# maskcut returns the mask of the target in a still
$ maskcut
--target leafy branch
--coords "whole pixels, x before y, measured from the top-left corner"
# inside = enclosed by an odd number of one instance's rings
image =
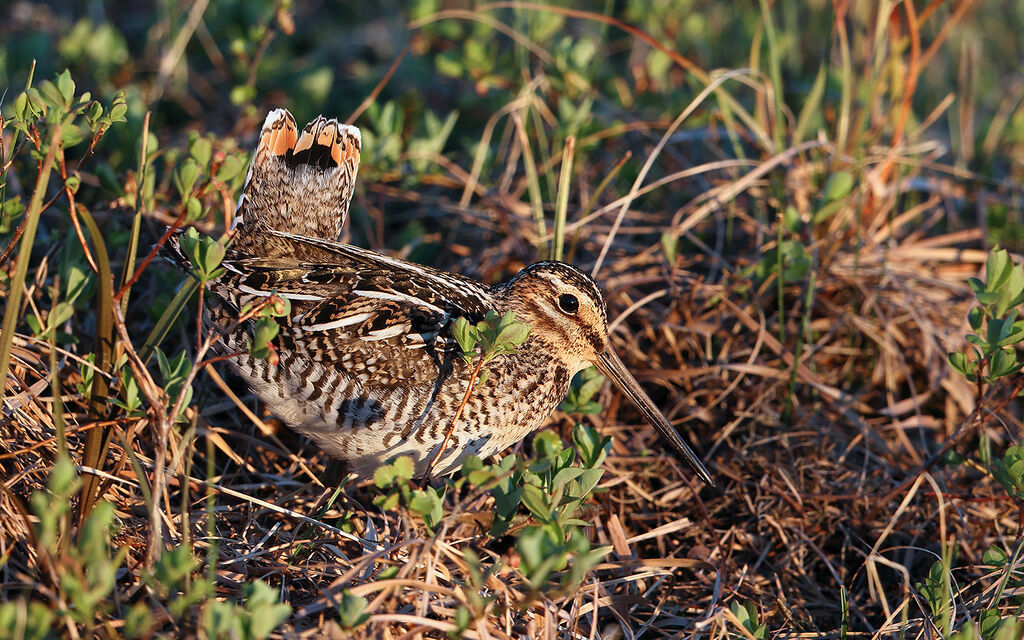
[[[494,311],[488,311],[483,320],[473,325],[464,317],[457,318],[453,327],[453,334],[460,350],[460,355],[466,363],[473,366],[464,396],[452,419],[440,446],[428,464],[425,477],[429,477],[432,470],[446,449],[449,441],[464,412],[472,393],[479,385],[483,385],[490,377],[490,371],[483,366],[498,356],[512,354],[527,340],[531,328],[529,324],[516,321],[513,311],[500,316]]]

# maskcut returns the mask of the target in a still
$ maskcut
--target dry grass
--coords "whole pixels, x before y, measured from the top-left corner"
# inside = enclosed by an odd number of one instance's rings
[[[979,550],[993,544],[1011,548],[1019,535],[1018,505],[973,468],[937,466],[933,453],[968,428],[974,405],[973,389],[945,366],[945,352],[960,347],[970,297],[963,276],[976,272],[983,257],[976,233],[930,234],[926,224],[908,219],[913,235],[888,227],[863,247],[821,239],[808,247],[821,258],[809,311],[802,286],[786,286],[784,322],[788,336],[809,336],[797,360],[791,345],[781,346],[772,295],[750,296],[750,281],[724,275],[711,256],[684,257],[669,271],[660,252],[641,242],[648,236],[621,233],[602,272],[616,324],[616,346],[673,421],[690,426],[719,483],[719,490],[702,489],[681,464],[663,452],[654,434],[611,392],[602,398],[609,411],[594,422],[615,439],[605,479],[590,511],[593,539],[612,550],[576,593],[538,599],[521,608],[529,590],[515,570],[509,540],[482,538],[472,516],[489,510],[487,495],[454,504],[439,535],[429,536],[409,515],[368,510],[373,488],[347,485],[340,501],[322,511],[324,456],[286,430],[264,438],[217,387],[202,379],[198,395],[205,397],[188,438],[172,430],[163,522],[169,544],[191,539],[200,553],[208,546],[206,494],[213,493],[220,596],[237,594],[240,583],[258,578],[272,582],[295,608],[294,629],[309,636],[327,627],[342,588],[371,598],[366,634],[408,638],[429,630],[448,631],[455,605],[466,602],[465,548],[503,566],[484,586],[495,601],[466,637],[552,637],[618,628],[629,638],[648,628],[662,634],[697,628],[738,630],[724,602],[753,600],[771,627],[823,632],[839,628],[840,587],[849,590],[849,628],[884,634],[906,612],[911,630],[927,625],[914,589],[900,573],[920,581],[945,539],[977,564]],[[19,335],[8,385],[13,411],[0,439],[7,474],[3,526],[8,576],[31,575],[35,562],[26,522],[15,502],[44,484],[57,451],[46,344]],[[152,472],[153,443],[147,418],[91,423],[74,385],[77,373],[70,358],[62,379],[70,451],[80,450],[85,429],[114,427],[105,473],[83,468],[103,480],[103,495],[116,505],[129,570],[145,561],[146,508],[123,448],[127,442],[144,471]],[[980,601],[993,576],[967,570],[956,577],[965,602]],[[1004,412],[983,427],[997,443],[1018,437],[1020,425]],[[584,227],[581,247],[598,246],[608,226],[595,220]],[[349,510],[359,536],[348,535],[328,525]],[[754,240],[762,234],[755,221],[740,221],[735,232]],[[937,205],[917,211],[919,219],[937,219]],[[394,578],[374,581],[375,572],[397,566]],[[208,483],[197,471],[209,463],[217,469]],[[555,415],[550,428],[567,429],[566,417]],[[623,229],[644,221],[631,215]],[[758,285],[770,293],[771,280]]]
[[[601,393],[604,414],[587,419],[615,440],[603,480],[588,509],[589,536],[609,553],[574,592],[534,591],[517,567],[514,533],[492,540],[479,525],[494,510],[490,494],[465,490],[448,494],[443,524],[433,536],[414,515],[372,508],[373,484],[346,484],[336,501],[324,454],[259,411],[233,378],[202,372],[184,427],[168,429],[164,454],[153,407],[137,418],[116,410],[97,422],[76,386],[85,348],[57,349],[22,332],[15,336],[0,425],[2,601],[30,592],[55,593],[26,509],[31,493],[44,487],[58,453],[58,419],[66,421],[68,448],[76,461],[90,429],[111,435],[102,466],[78,468],[115,507],[121,526],[114,543],[128,551],[107,622],[94,630],[101,637],[117,637],[130,603],[152,602],[158,628],[175,635],[197,633],[196,614],[179,618],[147,595],[141,579],[157,517],[165,546],[189,545],[200,559],[216,544],[216,596],[237,598],[244,582],[269,581],[294,613],[277,633],[286,637],[446,638],[460,604],[472,612],[465,638],[657,638],[688,634],[751,637],[729,605],[751,601],[775,637],[935,637],[937,623],[917,586],[947,546],[959,552],[952,579],[957,628],[989,607],[1017,617],[1012,592],[992,595],[1004,576],[980,557],[991,544],[1011,551],[1021,545],[1021,506],[976,464],[947,465],[947,450],[969,455],[983,432],[999,447],[1021,441],[1022,427],[1013,388],[994,388],[984,396],[946,365],[946,352],[963,349],[972,294],[964,279],[982,269],[989,239],[963,204],[981,182],[911,136],[863,135],[856,161],[834,140],[795,141],[737,159],[727,152],[730,131],[760,145],[757,132],[736,124],[692,130],[697,160],[672,145],[670,123],[635,121],[629,133],[610,125],[578,160],[566,245],[582,268],[594,268],[607,293],[617,351],[673,422],[687,427],[719,485],[703,488],[612,389]],[[534,153],[522,123],[541,109],[535,96],[518,96],[486,132],[483,145],[508,162],[486,173],[477,162],[435,158],[444,169],[427,187],[408,191],[394,175],[364,183],[357,204],[369,214],[371,244],[382,246],[384,222],[425,215],[439,223],[422,241],[442,240],[450,248],[435,263],[494,282],[534,259],[540,242],[525,157]],[[784,239],[799,241],[809,261],[806,271],[779,286],[778,271],[758,271],[781,238],[775,214],[792,206],[800,223]],[[580,221],[594,188],[628,150],[654,167],[650,178],[617,182]],[[144,310],[154,298],[144,277],[135,291],[119,350],[135,351],[152,325]],[[56,249],[33,261],[20,317],[45,307]],[[826,176],[848,170],[857,182],[830,218],[814,222]],[[352,632],[339,628],[336,610],[344,589],[368,599],[369,622]],[[167,352],[195,346],[194,314],[169,334]],[[768,81],[747,75],[759,118],[772,107]],[[1012,182],[984,192],[991,202],[1013,202],[1023,189]],[[177,213],[171,208],[149,212],[151,242]],[[677,259],[670,265],[658,240],[662,233],[681,239]],[[474,583],[470,550],[494,571]],[[568,439],[573,421],[557,413],[548,425]],[[561,156],[533,160],[540,172],[558,173]],[[131,217],[124,200],[110,203],[105,218]],[[150,486],[162,495],[153,514],[144,494]],[[51,381],[59,380],[62,410],[56,410]],[[167,461],[165,482],[153,480],[160,459]],[[74,319],[75,328],[92,330],[96,319]],[[204,221],[210,231],[223,219],[219,210]],[[662,181],[649,197],[641,187]],[[711,109],[700,95],[692,106]]]

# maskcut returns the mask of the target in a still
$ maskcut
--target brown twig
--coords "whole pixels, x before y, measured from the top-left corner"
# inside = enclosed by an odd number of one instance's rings
[[[445,450],[450,439],[454,432],[471,396],[478,377],[484,363],[484,358],[480,355],[474,368],[471,373],[466,391],[457,409],[449,426],[446,430],[445,435],[437,451],[429,462],[426,470],[424,474],[425,483],[430,476],[435,465]]]

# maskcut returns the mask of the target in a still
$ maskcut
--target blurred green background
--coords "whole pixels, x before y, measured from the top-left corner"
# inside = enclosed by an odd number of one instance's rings
[[[34,60],[36,78],[48,78],[68,67],[80,88],[107,99],[120,89],[128,92],[130,126],[119,128],[106,138],[104,160],[116,172],[126,167],[145,110],[153,110],[152,129],[173,136],[189,129],[225,135],[253,132],[268,107],[288,106],[301,122],[319,113],[348,117],[379,84],[393,63],[407,51],[371,109],[356,121],[369,134],[364,159],[369,179],[403,167],[399,155],[410,148],[437,148],[466,169],[489,117],[526,92],[544,105],[553,143],[572,133],[580,137],[622,123],[671,121],[706,84],[650,44],[610,23],[546,10],[559,6],[612,16],[680,54],[699,70],[756,68],[781,92],[779,117],[795,119],[821,71],[824,75],[824,98],[804,131],[822,129],[834,136],[837,103],[844,89],[868,110],[859,126],[865,132],[886,126],[878,96],[898,90],[899,59],[882,55],[887,21],[897,26],[908,19],[899,4],[867,2],[835,3],[847,11],[849,61],[842,61],[832,1],[724,2],[701,0],[629,0],[511,7],[431,0],[367,3],[200,0],[196,2],[7,2],[0,11],[0,86],[6,90],[5,108],[24,86]],[[952,95],[956,104],[943,109],[926,133],[948,151],[935,157],[995,180],[1019,175],[1024,119],[1020,109],[1024,2],[974,2],[957,23],[950,20],[961,3],[922,4],[922,50],[946,28],[949,36],[928,63],[915,88],[910,130]],[[705,140],[721,122],[713,109],[699,109],[682,127],[696,134],[680,146],[694,164],[717,153]],[[843,75],[845,63],[853,74],[873,81],[853,84]],[[754,93],[737,91],[737,100],[753,108]],[[449,136],[438,136],[451,115],[458,114]],[[887,49],[909,48],[904,27],[904,41],[892,40]],[[764,149],[742,148],[726,152],[756,155]],[[555,185],[546,185],[548,201]]]

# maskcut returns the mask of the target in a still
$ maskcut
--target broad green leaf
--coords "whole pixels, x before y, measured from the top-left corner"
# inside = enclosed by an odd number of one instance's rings
[[[199,136],[191,143],[189,151],[192,157],[198,165],[203,166],[208,165],[212,156],[212,145],[209,139],[204,136]]]
[[[826,182],[823,195],[826,202],[832,202],[840,200],[849,195],[853,188],[855,183],[855,179],[853,175],[846,171],[837,171],[829,176]]]
[[[364,611],[368,603],[366,599],[360,596],[355,595],[349,589],[343,589],[338,608],[339,618],[342,626],[347,629],[353,629],[361,625],[367,621],[370,617]]]
[[[552,514],[551,506],[541,489],[534,485],[530,484],[525,484],[523,488],[521,499],[523,503],[540,522],[547,522],[551,520]]]

